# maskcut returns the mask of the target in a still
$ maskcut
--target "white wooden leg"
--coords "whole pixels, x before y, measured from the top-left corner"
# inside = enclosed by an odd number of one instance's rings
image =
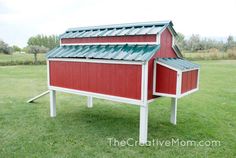
[[[177,98],[171,98],[171,115],[170,122],[175,125],[176,125],[177,121]]]
[[[145,144],[147,143],[147,139],[148,125],[148,104],[144,105],[146,106],[141,106],[140,109],[140,124],[139,143],[141,144]]]
[[[93,97],[89,96],[87,98],[87,106],[88,108],[92,108],[93,106]]]
[[[54,90],[50,90],[50,115],[51,117],[55,117],[56,115],[56,91]]]

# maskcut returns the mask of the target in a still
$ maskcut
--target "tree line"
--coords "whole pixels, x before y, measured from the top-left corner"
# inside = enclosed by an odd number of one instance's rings
[[[9,54],[13,53],[14,52],[23,52],[30,53],[34,55],[34,61],[36,64],[37,60],[37,54],[40,53],[45,53],[57,46],[59,45],[59,40],[58,36],[54,35],[48,35],[50,36],[42,35],[37,35],[29,38],[27,42],[27,46],[23,48],[21,48],[15,45],[11,46],[10,46],[2,40],[0,40],[0,53]]]
[[[182,33],[178,33],[178,38],[177,36],[176,42],[180,49],[185,52],[199,52],[204,51],[211,52],[213,48],[221,52],[226,52],[229,50],[233,50],[235,53],[236,49],[236,40],[235,42],[233,36],[228,36],[228,37],[226,42],[214,40],[215,39],[206,38],[202,38],[198,35],[193,34],[190,38],[186,38]],[[4,41],[0,40],[0,53],[10,54],[13,52],[19,52],[24,51],[22,52],[30,53],[34,55],[35,62],[37,62],[37,54],[40,53],[45,53],[57,46],[59,45],[59,41],[58,36],[54,35],[48,35],[50,36],[42,35],[37,35],[29,38],[27,42],[27,46],[26,47],[21,49],[21,48],[15,45],[11,46],[10,46],[6,43]]]
[[[59,45],[59,41],[58,36],[54,35],[47,36],[45,35],[36,35],[38,36],[34,36],[29,38],[27,44],[29,45],[25,48],[25,52],[30,53],[32,53],[34,56],[34,61],[36,64],[37,60],[37,54],[40,53],[45,53],[57,46]]]

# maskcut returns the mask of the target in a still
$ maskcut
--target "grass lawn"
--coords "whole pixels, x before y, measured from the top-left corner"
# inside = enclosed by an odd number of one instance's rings
[[[86,108],[86,98],[74,95],[58,93],[57,98],[57,118],[49,118],[49,96],[40,99],[34,104],[27,104],[26,100],[40,93],[47,89],[46,82],[46,65],[34,66],[0,66],[0,157],[4,157],[8,158],[13,157],[77,157],[150,157],[215,157],[228,157],[226,158],[236,157],[236,61],[231,60],[223,61],[218,60],[216,61],[199,61],[201,68],[200,91],[184,98],[180,99],[178,103],[178,122],[176,127],[169,123],[170,107],[170,98],[161,98],[150,104],[149,113],[149,124],[148,139],[170,140],[173,138],[183,140],[191,140],[200,141],[217,140],[221,141],[221,146],[194,146],[184,147],[176,145],[170,146],[131,147],[127,146],[120,147],[114,146],[110,146],[108,139],[112,137],[121,140],[131,138],[138,140],[139,130],[139,108],[135,106],[107,101],[95,99],[94,103],[94,107],[90,109]]]

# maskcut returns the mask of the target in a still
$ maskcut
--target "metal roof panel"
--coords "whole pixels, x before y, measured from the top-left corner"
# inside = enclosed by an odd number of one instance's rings
[[[61,46],[56,48],[52,50],[47,53],[47,58],[84,58],[103,59],[126,60],[129,61],[133,60],[134,61],[145,61],[149,60],[150,57],[156,53],[159,48],[159,45],[130,45],[126,44],[124,45],[90,45],[70,46],[71,45],[65,46]]]
[[[160,32],[163,28],[164,27],[154,27],[153,29],[149,30],[150,31],[146,34],[156,34]]]
[[[158,22],[153,22],[125,24],[111,25],[100,26],[86,27],[82,27],[69,29],[59,37],[62,38],[74,38],[89,37],[108,36],[115,36],[134,35],[138,35],[153,34],[157,34],[161,31],[167,26],[176,34],[173,28],[172,27],[173,25],[171,21],[162,21]]]
[[[157,61],[170,66],[177,69],[181,70],[185,70],[198,68],[201,67],[197,64],[190,62],[190,61],[179,58],[158,58],[156,59]]]

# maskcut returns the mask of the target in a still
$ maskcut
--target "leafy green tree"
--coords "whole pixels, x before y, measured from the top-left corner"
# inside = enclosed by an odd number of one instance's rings
[[[188,48],[191,52],[195,52],[195,51],[203,49],[202,48],[202,47],[200,43],[201,39],[200,41],[200,35],[195,35],[193,34],[190,38],[187,43]]]
[[[15,45],[12,46],[12,51],[15,52],[20,52],[21,50],[21,48]]]
[[[0,41],[0,53],[9,54],[12,52],[10,46],[9,48],[8,44],[1,40]]]
[[[59,45],[59,40],[57,36],[53,35],[48,36],[44,35],[37,35],[29,38],[27,43],[29,46],[32,45],[43,46],[49,49],[50,50]]]
[[[233,36],[229,35],[231,36],[228,36],[227,41],[227,49],[230,49],[234,47],[234,45],[235,45]]]
[[[178,35],[176,39],[176,42],[180,49],[180,50],[184,50],[186,47],[186,42],[185,37],[182,33],[178,33]]]
[[[37,54],[40,53],[46,53],[49,49],[43,46],[33,45],[31,45],[27,47],[26,52],[29,53],[33,54],[34,56],[34,63],[37,63],[38,59],[37,61]]]

